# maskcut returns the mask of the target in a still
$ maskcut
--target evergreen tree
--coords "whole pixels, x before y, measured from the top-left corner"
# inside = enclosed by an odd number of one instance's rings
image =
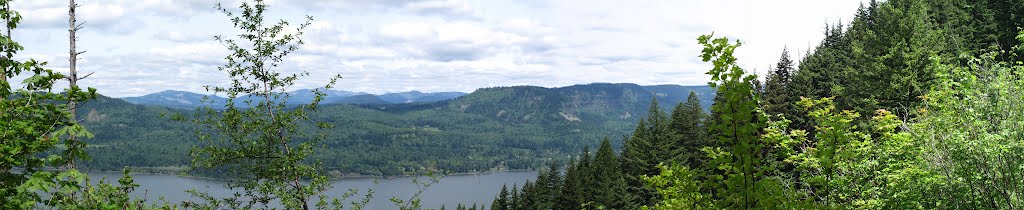
[[[986,4],[992,13],[992,18],[996,26],[991,28],[990,34],[996,35],[996,42],[1000,52],[999,60],[1011,63],[1018,61],[1024,61],[1024,53],[1015,54],[1014,47],[1024,44],[1024,40],[1018,38],[1017,33],[1024,25],[1024,1],[1016,0],[987,0],[983,1],[973,1],[974,5]]]
[[[579,164],[577,167],[578,173],[580,174],[579,179],[581,196],[579,201],[581,205],[591,201],[595,200],[594,199],[593,193],[596,189],[594,177],[595,171],[593,167],[594,161],[590,154],[590,150],[589,146],[585,146]]]
[[[584,202],[583,196],[584,192],[583,193],[582,178],[583,174],[580,173],[578,164],[573,158],[568,165],[566,170],[563,184],[561,186],[560,192],[555,209],[572,210],[579,209]]]
[[[542,177],[538,177],[538,179],[546,179],[545,191],[548,194],[542,199],[544,199],[541,206],[540,205],[541,209],[554,209],[558,201],[558,198],[561,194],[561,185],[563,184],[563,180],[556,162],[551,162],[548,166],[546,174]]]
[[[852,75],[854,70],[849,36],[844,31],[842,24],[826,25],[824,32],[825,37],[813,52],[809,51],[800,63],[797,71],[793,73],[791,82],[787,85],[791,93],[794,101],[802,97],[809,98],[818,98],[833,97],[847,90],[850,84],[848,79],[842,79],[847,75]],[[794,128],[813,132],[813,122],[803,114],[795,114],[786,118],[792,122],[790,126]],[[850,104],[849,99],[845,98],[836,98],[837,104]],[[861,8],[859,14],[867,16],[866,9]],[[804,113],[799,108],[796,113]],[[814,140],[812,132],[809,137]]]
[[[551,184],[547,178],[549,171],[544,170],[540,170],[536,178],[535,179],[533,191],[533,198],[532,205],[528,207],[531,209],[544,209],[544,207],[547,203],[547,199],[549,198],[551,193],[548,190],[548,185]]]
[[[516,205],[521,209],[536,209],[533,207],[537,207],[540,199],[538,195],[536,184],[530,181],[528,181],[523,185],[520,196],[522,202]]]
[[[594,159],[593,166],[592,164],[595,189],[592,191],[594,204],[600,206],[611,209],[623,209],[631,202],[627,196],[627,187],[625,180],[619,167],[619,161],[610,144],[609,139],[605,138],[601,144]]]
[[[643,204],[653,203],[654,195],[652,190],[645,186],[642,177],[648,175],[654,175],[658,173],[656,166],[662,162],[673,161],[680,156],[680,152],[677,134],[670,129],[670,119],[667,115],[660,107],[656,99],[653,99],[648,114],[648,118],[639,122],[631,138],[626,140],[622,151],[621,160],[622,170],[624,177],[627,181],[630,194],[637,196],[636,202]]]
[[[631,186],[641,186],[638,177],[651,172],[649,166],[654,166],[658,162],[654,162],[657,158],[656,154],[659,147],[653,141],[653,132],[645,119],[641,119],[638,123],[634,131],[632,136],[625,141],[622,152],[621,157],[624,173],[631,177],[630,180]],[[636,193],[641,191],[631,191],[631,193]],[[650,113],[653,115],[656,113]]]
[[[677,138],[675,147],[679,149],[677,158],[674,158],[679,162],[692,168],[697,168],[706,161],[706,156],[700,149],[711,145],[706,137],[707,129],[705,125],[706,113],[700,104],[700,100],[695,92],[690,92],[686,103],[680,103],[672,113],[670,126]]]
[[[763,100],[765,104],[765,112],[774,118],[781,115],[787,119],[793,118],[796,114],[795,107],[795,98],[792,92],[792,87],[790,87],[791,77],[794,67],[794,63],[790,58],[788,50],[784,49],[781,57],[774,70],[768,75],[765,87]]]
[[[490,209],[493,210],[509,210],[510,203],[509,192],[507,188],[507,186],[503,185],[501,190],[499,194],[492,203]]]
[[[510,191],[511,193],[510,197],[509,202],[506,208],[510,210],[518,210],[523,209],[521,205],[519,205],[523,202],[521,196],[520,198],[520,193],[517,184],[514,184],[512,190]]]
[[[851,38],[852,56],[852,66],[857,71],[850,71],[844,78],[848,82],[838,94],[839,101],[838,108],[855,110],[859,113],[870,113],[879,109],[893,110],[896,115],[909,117],[921,102],[921,97],[933,86],[935,75],[934,68],[930,67],[930,57],[948,46],[939,32],[930,30],[934,25],[928,21],[928,11],[924,1],[914,0],[891,0],[883,4],[873,3],[865,11],[854,20],[848,34]]]

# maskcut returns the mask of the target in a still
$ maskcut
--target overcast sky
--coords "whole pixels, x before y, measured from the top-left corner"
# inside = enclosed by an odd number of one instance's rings
[[[527,85],[553,87],[600,82],[654,84],[703,85],[710,79],[705,73],[710,66],[699,61],[697,36],[711,32],[745,41],[738,54],[740,64],[749,70],[765,73],[778,59],[783,48],[788,47],[793,56],[801,56],[820,41],[825,23],[850,22],[860,0],[669,0],[558,0],[451,0],[429,1],[390,0],[271,0],[270,17],[299,23],[306,14],[315,18],[304,37],[307,43],[278,70],[285,72],[309,71],[312,76],[299,82],[293,89],[320,87],[329,75],[341,74],[344,78],[335,89],[376,93],[418,90],[427,92],[450,91],[470,92],[481,87]],[[79,49],[88,51],[79,63],[79,72],[96,73],[79,84],[98,88],[101,94],[118,97],[135,96],[167,90],[203,91],[203,85],[226,83],[227,77],[215,69],[224,63],[226,51],[212,36],[236,34],[225,16],[212,8],[217,1],[235,7],[237,0],[80,0],[79,19],[86,26],[80,33]],[[19,57],[48,61],[51,69],[67,70],[67,0],[17,0],[11,5],[24,16],[24,21],[13,37],[27,48]]]

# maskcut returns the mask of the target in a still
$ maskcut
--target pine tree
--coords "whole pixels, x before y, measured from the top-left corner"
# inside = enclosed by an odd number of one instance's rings
[[[538,177],[538,179],[546,179],[545,192],[548,194],[542,199],[544,199],[541,206],[540,205],[541,209],[552,209],[557,205],[558,198],[561,194],[561,187],[563,180],[556,162],[551,162],[548,166],[546,174],[542,177]]]
[[[774,70],[769,75],[765,87],[764,96],[763,100],[765,104],[765,112],[774,118],[780,116],[789,119],[796,115],[795,106],[795,98],[792,93],[792,89],[789,85],[791,81],[791,74],[794,68],[794,63],[790,58],[788,50],[784,49],[781,57]]]
[[[585,146],[578,167],[577,165],[578,174],[580,174],[579,179],[581,196],[579,200],[580,204],[584,204],[590,201],[594,200],[593,192],[597,190],[595,185],[594,174],[596,173],[593,167],[594,163],[591,155],[589,146]]]
[[[627,194],[627,187],[625,180],[619,167],[619,161],[610,144],[609,139],[605,138],[601,144],[593,162],[594,184],[596,188],[592,193],[594,196],[593,200],[596,205],[611,209],[621,209],[631,202],[625,195]]]
[[[678,137],[670,128],[671,121],[667,115],[660,107],[656,99],[652,99],[652,103],[649,109],[648,118],[639,122],[631,138],[626,140],[622,152],[621,159],[622,171],[629,187],[629,194],[637,196],[636,202],[643,204],[653,203],[655,196],[652,190],[645,186],[641,177],[648,175],[654,175],[658,173],[656,166],[663,162],[674,160],[679,157],[680,151],[677,142]]]
[[[510,203],[509,192],[506,185],[503,185],[501,190],[499,194],[492,203],[490,209],[493,210],[509,210],[508,207]]]
[[[549,187],[556,183],[550,183],[551,180],[548,179],[549,175],[553,171],[544,170],[540,170],[535,180],[533,187],[533,199],[532,204],[527,208],[532,209],[548,209],[552,203],[550,199],[553,193]]]
[[[702,163],[706,162],[706,155],[700,149],[711,145],[706,137],[707,130],[705,123],[706,113],[700,104],[700,100],[696,93],[691,91],[685,103],[680,103],[672,113],[670,126],[673,132],[676,134],[675,147],[679,149],[677,158],[673,158],[679,162],[692,168],[699,168]]]
[[[631,137],[624,142],[622,153],[622,159],[624,167],[624,171],[628,174],[644,174],[645,166],[650,165],[649,161],[655,159],[654,155],[651,151],[655,149],[656,145],[653,144],[651,135],[650,127],[645,119],[641,119],[638,123]]]
[[[933,25],[928,19],[928,9],[924,1],[908,0],[891,0],[883,4],[873,3],[867,8],[866,17],[859,17],[853,21],[848,33],[851,39],[850,43],[853,50],[851,66],[857,71],[848,71],[845,79],[847,83],[837,95],[837,109],[853,109],[859,113],[871,113],[879,109],[892,110],[897,116],[912,117],[916,108],[921,104],[921,97],[933,86],[935,75],[934,68],[929,67],[931,56],[940,49],[948,47],[943,39],[945,36],[931,29]]]
[[[802,97],[807,98],[820,98],[833,97],[845,92],[850,85],[849,79],[843,79],[844,75],[851,75],[854,70],[852,58],[852,50],[849,37],[841,24],[826,25],[824,32],[825,37],[813,52],[808,51],[800,63],[797,71],[793,73],[791,81],[788,85],[788,89],[792,91],[793,100],[798,100]],[[787,117],[791,122],[790,127],[807,131],[813,131],[814,127],[813,121],[804,115],[804,110],[797,108],[794,112],[799,113]],[[836,97],[837,104],[851,104],[848,98]],[[866,16],[868,12],[862,7],[858,13]],[[812,132],[808,138],[814,139]]]
[[[510,192],[511,192],[509,202],[506,208],[510,210],[518,210],[523,209],[521,203],[523,202],[521,199],[519,190],[517,184],[514,184],[513,187]]]
[[[517,205],[522,209],[535,209],[540,199],[537,194],[536,186],[532,181],[527,181],[523,186],[521,191],[520,198],[522,202]]]
[[[566,170],[563,184],[561,185],[560,194],[554,209],[571,210],[579,209],[584,200],[583,197],[582,174],[580,174],[579,167],[575,159],[572,159],[568,165]]]

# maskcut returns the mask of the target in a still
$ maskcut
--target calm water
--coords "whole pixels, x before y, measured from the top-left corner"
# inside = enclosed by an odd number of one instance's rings
[[[439,208],[442,204],[452,210],[459,203],[472,205],[474,203],[488,206],[504,184],[511,186],[517,183],[520,187],[525,181],[536,179],[537,172],[508,172],[474,175],[454,175],[445,177],[421,194],[423,208]],[[137,174],[133,176],[136,182],[141,185],[135,192],[135,196],[143,196],[149,200],[155,200],[162,196],[168,201],[179,203],[184,200],[197,200],[188,195],[185,191],[193,188],[213,194],[223,196],[233,194],[223,187],[224,181],[166,175]],[[368,189],[374,190],[373,197],[366,209],[398,209],[389,200],[396,196],[407,201],[417,190],[417,186],[411,183],[412,177],[389,179],[359,178],[347,178],[334,181],[334,188],[328,191],[326,195],[339,197],[350,189],[356,189],[363,193]],[[117,180],[121,175],[117,173],[91,173],[90,178],[97,179],[106,175],[108,180]],[[349,200],[361,199],[364,193]],[[422,176],[420,180],[430,180]]]

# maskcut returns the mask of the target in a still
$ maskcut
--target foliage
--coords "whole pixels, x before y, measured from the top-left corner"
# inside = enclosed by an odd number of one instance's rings
[[[651,187],[657,190],[657,194],[661,196],[660,202],[655,205],[641,207],[644,209],[708,209],[713,208],[711,196],[702,192],[701,188],[701,184],[698,180],[698,174],[686,166],[676,163],[671,166],[663,165],[659,165],[660,172],[657,176],[645,177],[645,181],[650,183]]]
[[[712,124],[711,131],[720,135],[715,136],[719,144],[726,147],[704,148],[711,158],[709,164],[723,173],[711,177],[710,183],[719,184],[723,187],[715,187],[722,203],[716,204],[721,207],[742,208],[756,207],[760,202],[767,202],[772,199],[760,197],[766,184],[771,181],[764,178],[766,173],[758,168],[764,164],[765,156],[770,154],[764,153],[767,145],[763,144],[757,138],[759,131],[763,126],[762,117],[755,116],[757,112],[759,96],[754,92],[752,83],[757,77],[748,74],[736,64],[737,58],[733,56],[734,51],[742,44],[738,41],[734,44],[727,38],[721,38],[713,39],[713,35],[703,35],[697,41],[705,47],[701,55],[703,61],[713,63],[713,68],[707,72],[712,78],[711,86],[719,89],[723,101],[712,106],[712,111],[721,113],[719,117],[719,123]]]
[[[322,193],[331,186],[317,161],[309,159],[323,136],[307,135],[299,129],[297,122],[309,120],[308,113],[315,112],[324,94],[315,90],[316,97],[310,104],[287,109],[286,100],[290,96],[284,91],[308,73],[283,75],[275,69],[288,55],[296,50],[303,42],[300,37],[304,28],[309,25],[310,17],[293,32],[285,31],[289,23],[283,20],[273,24],[265,22],[266,3],[261,0],[242,2],[240,15],[218,4],[217,8],[229,17],[236,28],[242,31],[237,40],[217,35],[216,39],[226,46],[232,53],[226,57],[227,64],[218,69],[230,75],[232,81],[228,87],[207,86],[208,91],[228,95],[223,110],[216,110],[208,107],[197,109],[195,117],[189,121],[204,127],[198,131],[198,145],[191,152],[193,165],[198,168],[221,170],[236,178],[227,186],[231,189],[239,189],[243,192],[227,198],[217,198],[195,190],[191,192],[209,203],[198,204],[198,208],[269,208],[273,201],[288,209],[309,209],[309,203],[315,198],[320,201],[315,204],[322,208],[332,204],[340,208],[340,200],[329,201]],[[339,77],[335,76],[324,89],[329,89]],[[317,128],[328,128],[330,124],[320,123]],[[247,109],[239,108],[235,104],[244,104]],[[240,99],[239,96],[255,96]]]
[[[1022,124],[1020,104],[1024,104],[1024,83],[1020,74],[1023,64],[1000,61],[1000,54],[993,52],[979,58],[961,57],[966,65],[959,65],[942,56],[932,56],[928,64],[912,71],[934,72],[934,85],[929,93],[920,97],[923,104],[911,114],[906,107],[900,114],[878,108],[870,121],[858,123],[863,118],[854,110],[875,107],[871,105],[839,111],[832,98],[804,99],[797,103],[807,112],[805,118],[812,129],[789,129],[791,122],[784,117],[779,120],[771,120],[762,126],[749,118],[741,119],[746,123],[718,124],[715,131],[722,139],[738,141],[722,142],[724,148],[710,147],[704,149],[713,160],[711,167],[693,168],[677,164],[663,164],[659,175],[644,179],[661,195],[661,201],[652,207],[659,209],[755,208],[806,209],[931,209],[951,208],[1016,209],[1022,205],[1019,195],[1024,191],[1020,172],[1024,161],[1020,128]],[[751,109],[719,111],[719,122],[727,122],[735,116],[746,116]],[[720,89],[721,98],[715,106],[736,106],[729,93]],[[763,131],[733,136],[728,131],[746,127],[762,127]],[[706,45],[705,52],[728,52],[732,45]],[[720,72],[721,67],[729,64],[717,59],[712,73]],[[736,148],[748,148],[750,144],[757,148],[746,153]],[[750,162],[721,161],[750,158]],[[734,177],[743,177],[751,182],[737,182]],[[870,7],[894,7],[887,4],[874,4]],[[759,193],[746,198],[752,188]],[[762,113],[763,106],[754,108],[755,112]]]
[[[910,208],[935,208],[937,203],[925,196],[942,183],[936,175],[920,167],[926,162],[920,156],[921,145],[913,140],[908,133],[896,133],[899,122],[893,114],[882,110],[875,116],[871,134],[861,131],[853,122],[861,117],[858,113],[848,110],[837,112],[831,98],[813,100],[805,98],[798,103],[807,111],[807,119],[815,125],[813,130],[789,130],[790,121],[785,119],[768,121],[764,124],[750,113],[763,114],[762,108],[740,97],[757,97],[749,88],[749,76],[741,80],[742,68],[730,67],[734,61],[730,52],[737,46],[728,44],[727,38],[708,42],[709,35],[700,40],[705,46],[706,60],[712,60],[716,67],[708,73],[720,74],[731,68],[730,74],[713,78],[726,78],[721,84],[739,88],[720,91],[724,98],[712,108],[720,111],[721,123],[715,125],[722,147],[707,147],[703,149],[712,159],[710,165],[695,170],[682,165],[661,165],[662,174],[644,179],[657,189],[663,199],[653,208],[675,208],[692,209],[715,208],[780,208],[784,209],[831,208],[903,209]],[[815,136],[814,141],[808,138],[809,132]],[[741,107],[722,111],[723,108]]]
[[[64,94],[54,93],[55,83],[68,78],[61,73],[45,68],[46,63],[34,60],[20,61],[13,59],[18,52],[25,49],[10,36],[10,32],[19,26],[22,17],[18,12],[9,8],[10,0],[0,1],[0,17],[7,23],[3,26],[9,33],[0,36],[0,47],[3,51],[0,60],[0,122],[0,168],[0,209],[27,209],[44,207],[67,209],[94,209],[139,208],[141,203],[127,195],[137,186],[128,174],[128,169],[124,170],[126,176],[118,181],[118,186],[103,180],[95,185],[90,184],[87,175],[74,169],[53,172],[44,169],[63,166],[78,159],[87,158],[83,152],[85,145],[84,141],[60,140],[68,136],[91,138],[92,134],[75,121],[65,102],[72,101],[80,102],[95,98],[96,90],[92,88],[84,90],[74,86],[63,90]],[[21,83],[24,87],[14,88],[10,79],[29,74]],[[54,154],[44,157],[43,154],[55,150]]]
[[[1021,73],[1024,65],[997,61],[998,54],[992,53],[981,57],[970,59],[966,66],[956,66],[944,65],[939,76],[940,84],[926,98],[927,105],[922,110],[922,116],[912,127],[913,137],[923,141],[925,151],[921,154],[926,158],[927,169],[941,175],[944,185],[932,195],[946,202],[942,204],[956,208],[1014,209],[1024,206],[1020,195],[1024,192],[1024,180],[1021,173],[1024,168],[1024,134],[1020,129],[1024,124],[1024,81]]]

